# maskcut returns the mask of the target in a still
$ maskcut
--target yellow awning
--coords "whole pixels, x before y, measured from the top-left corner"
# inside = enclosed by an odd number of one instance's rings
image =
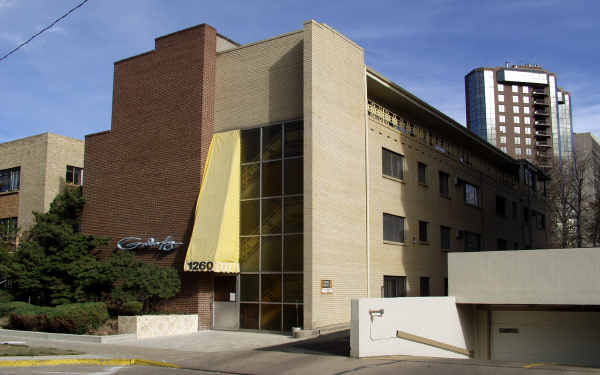
[[[239,256],[240,158],[240,130],[213,134],[205,165],[200,192],[197,202],[195,219],[192,233],[188,247],[183,271],[203,271],[235,273],[239,272]]]

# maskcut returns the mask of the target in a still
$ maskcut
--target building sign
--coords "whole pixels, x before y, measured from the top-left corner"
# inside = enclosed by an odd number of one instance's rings
[[[173,250],[177,246],[181,245],[184,243],[173,241],[172,236],[168,236],[162,241],[158,242],[155,238],[151,237],[145,242],[141,242],[141,238],[133,237],[126,237],[117,242],[117,248],[121,250],[131,250],[152,249],[156,249],[160,251],[169,251]]]

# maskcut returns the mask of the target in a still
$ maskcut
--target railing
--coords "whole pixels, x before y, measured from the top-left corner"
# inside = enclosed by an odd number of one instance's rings
[[[550,145],[546,143],[541,143],[537,142],[536,141],[535,146],[542,147],[550,147]]]
[[[534,111],[535,116],[536,115],[549,116],[549,113],[542,111]]]
[[[548,133],[544,132],[540,132],[536,131],[535,134],[536,136],[540,136],[549,137],[550,135]]]
[[[546,92],[543,90],[534,90],[531,92],[535,95],[546,95]]]
[[[539,121],[535,121],[534,124],[536,126],[549,126],[549,124],[545,122]]]
[[[448,344],[431,339],[415,335],[399,330],[397,331],[396,337],[415,342],[427,345],[459,354],[465,355],[471,357],[473,352],[467,349],[458,347]]]
[[[545,101],[538,101],[534,100],[533,103],[535,105],[549,106],[548,105]]]

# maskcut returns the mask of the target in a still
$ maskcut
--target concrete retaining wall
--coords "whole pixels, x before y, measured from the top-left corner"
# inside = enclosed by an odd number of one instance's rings
[[[397,330],[460,348],[467,349],[467,323],[457,308],[454,297],[405,297],[401,298],[377,298],[352,300],[351,357],[362,357],[391,355],[402,355],[456,358],[469,358],[468,356],[432,346],[396,337]],[[380,310],[383,309],[383,315],[369,314],[369,310]]]
[[[118,326],[120,334],[135,333],[138,339],[143,338],[166,336],[194,333],[198,331],[198,314],[191,315],[153,315],[131,316],[118,316]]]

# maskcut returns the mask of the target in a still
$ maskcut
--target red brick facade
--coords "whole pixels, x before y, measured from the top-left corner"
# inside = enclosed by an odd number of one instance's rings
[[[182,272],[187,242],[191,234],[196,200],[199,192],[204,163],[213,130],[215,90],[216,30],[204,24],[155,39],[155,50],[114,63],[114,76],[112,130],[86,136],[85,151],[85,170],[86,176],[84,195],[87,201],[83,217],[83,232],[112,238],[108,246],[99,250],[102,257],[110,255],[119,239],[129,236],[162,240],[168,235],[185,244],[170,253],[151,250],[138,251],[137,255],[144,260],[166,266],[173,266]],[[212,274],[194,273],[182,275],[183,288],[177,297],[168,302],[171,308],[184,312],[200,314],[201,326],[210,327],[212,316]]]

